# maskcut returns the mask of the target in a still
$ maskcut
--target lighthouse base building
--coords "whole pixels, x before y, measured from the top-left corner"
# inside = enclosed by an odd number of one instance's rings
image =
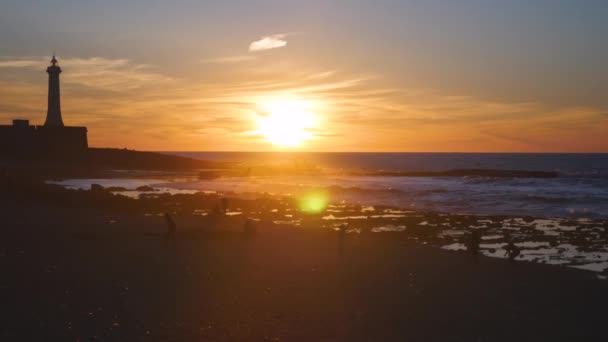
[[[88,150],[87,127],[64,126],[61,114],[60,101],[59,76],[61,70],[54,55],[50,65],[47,69],[49,76],[48,109],[45,124],[37,126],[29,124],[29,120],[13,120],[12,125],[0,125],[0,155],[16,158],[29,158],[34,157],[38,158],[51,157],[55,159],[61,159],[82,156]]]
[[[87,152],[88,147],[86,127],[56,127],[38,126],[30,125],[28,120],[13,120],[13,125],[0,125],[0,155],[4,156],[29,158],[30,157],[66,157],[79,156]]]

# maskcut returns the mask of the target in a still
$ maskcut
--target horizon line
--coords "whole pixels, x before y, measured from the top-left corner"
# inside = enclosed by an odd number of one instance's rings
[[[258,151],[236,150],[225,151],[215,150],[141,150],[131,149],[134,151],[162,153],[362,153],[360,154],[369,153],[374,153],[378,154],[382,153],[389,154],[402,154],[406,153],[417,154],[608,154],[608,151],[602,152],[520,152],[504,151],[496,152],[481,152],[469,151],[465,152],[459,151],[460,152],[446,151],[434,151],[430,152],[420,151],[284,151]],[[96,149],[100,147],[92,147]]]

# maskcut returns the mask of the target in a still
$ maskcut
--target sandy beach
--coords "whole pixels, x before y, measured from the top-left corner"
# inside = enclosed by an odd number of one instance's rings
[[[8,341],[207,341],[211,340],[288,341],[405,341],[600,341],[605,339],[604,315],[608,302],[607,282],[598,279],[595,273],[571,268],[485,258],[475,264],[466,252],[447,251],[418,241],[403,233],[347,234],[342,240],[336,231],[315,226],[315,220],[300,227],[278,224],[263,218],[256,222],[257,235],[249,239],[242,234],[244,215],[227,216],[214,221],[208,216],[195,215],[185,203],[173,207],[178,230],[176,247],[165,246],[166,223],[159,212],[149,213],[139,207],[129,207],[118,197],[109,195],[115,201],[90,200],[91,192],[69,192],[80,199],[59,200],[54,189],[48,193],[15,198],[6,191],[1,206],[3,237],[0,241],[0,263],[3,276],[0,285],[2,299],[0,339]],[[256,201],[253,205],[270,208],[269,201]]]

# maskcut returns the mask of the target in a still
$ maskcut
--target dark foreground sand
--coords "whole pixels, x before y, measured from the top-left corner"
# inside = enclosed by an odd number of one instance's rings
[[[196,229],[203,217],[176,217],[180,229],[176,249],[166,248],[163,241],[164,223],[162,217],[95,209],[70,209],[32,204],[26,207],[5,202],[0,210],[2,221],[0,245],[0,341],[211,341],[215,340],[288,341],[603,341],[608,340],[608,329],[605,325],[608,306],[608,285],[590,272],[528,263],[507,264],[503,260],[484,258],[476,265],[465,254],[426,247],[393,235],[347,235],[341,255],[338,235],[330,231],[260,225],[258,237],[246,239],[238,232],[243,218],[227,218],[222,222],[223,232],[209,234]]]

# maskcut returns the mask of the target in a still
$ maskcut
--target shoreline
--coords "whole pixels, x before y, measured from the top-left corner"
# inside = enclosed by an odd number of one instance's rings
[[[266,194],[189,192],[170,194],[150,188],[145,190],[136,198],[115,194],[120,188],[104,188],[96,185],[95,190],[68,190],[59,185],[27,184],[14,186],[7,197],[15,196],[34,203],[123,211],[147,216],[170,212],[195,219],[207,219],[212,216],[223,198],[230,202],[229,215],[243,219],[248,218],[268,224],[290,228],[332,230],[346,223],[350,226],[348,232],[357,235],[382,234],[392,234],[400,238],[412,239],[420,244],[451,250],[463,250],[467,238],[474,229],[482,233],[481,254],[495,258],[504,258],[507,232],[511,235],[515,243],[523,251],[517,260],[581,268],[596,272],[600,278],[604,278],[604,270],[608,271],[608,219],[538,217],[517,215],[462,214],[408,209],[384,205],[362,205],[354,203],[341,203],[331,202],[318,213],[307,213],[301,209],[300,196],[310,196],[305,193],[288,196]]]

